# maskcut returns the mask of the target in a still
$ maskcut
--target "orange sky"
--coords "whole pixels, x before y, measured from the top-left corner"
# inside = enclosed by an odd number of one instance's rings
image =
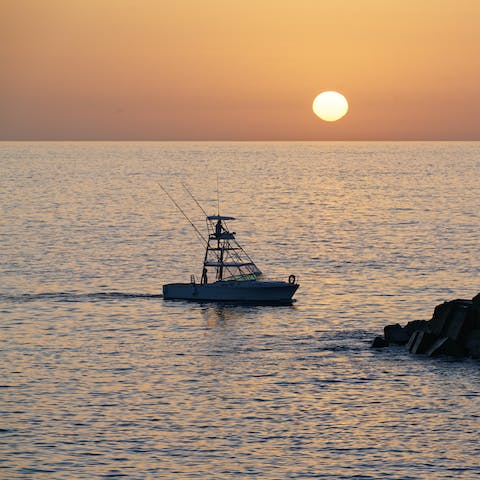
[[[480,139],[480,0],[71,0],[0,0],[0,139],[7,140],[104,140],[273,140]],[[314,96],[324,90],[340,90],[349,100],[350,112],[339,122],[325,123],[310,111]]]

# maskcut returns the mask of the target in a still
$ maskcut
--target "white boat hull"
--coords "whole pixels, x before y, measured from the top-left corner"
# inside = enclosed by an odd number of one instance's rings
[[[250,281],[220,281],[207,284],[179,283],[167,284],[163,286],[163,295],[165,300],[178,300],[223,302],[265,304],[291,304],[293,301],[293,296],[299,286],[298,284],[279,281],[263,281],[254,280]]]

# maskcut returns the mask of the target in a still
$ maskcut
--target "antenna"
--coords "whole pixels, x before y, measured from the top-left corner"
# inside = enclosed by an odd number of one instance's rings
[[[172,202],[182,214],[194,229],[198,236],[206,246],[207,242],[203,236],[198,229],[186,214],[181,208],[175,200],[163,186],[158,182],[157,182],[160,187]]]
[[[217,175],[217,216],[221,215],[220,214],[219,212],[220,210],[219,193],[219,183],[218,172]]]

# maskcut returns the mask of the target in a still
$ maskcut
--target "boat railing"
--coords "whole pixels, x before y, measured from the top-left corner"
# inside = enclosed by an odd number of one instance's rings
[[[224,232],[220,234],[213,233],[209,234],[209,239],[212,240],[231,240],[235,239],[234,234],[235,236],[235,233],[229,232]]]

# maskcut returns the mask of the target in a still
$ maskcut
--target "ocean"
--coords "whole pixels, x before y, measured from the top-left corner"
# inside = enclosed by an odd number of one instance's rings
[[[454,298],[471,298],[479,292],[480,142],[1,142],[0,157],[0,479],[36,479],[238,479],[420,479],[479,478],[480,362],[413,356],[400,347],[372,350],[369,343],[388,324],[430,319],[435,305]],[[162,283],[189,282],[191,273],[200,276],[204,248],[190,225],[160,189],[162,184],[201,231],[206,227],[203,214],[181,184],[186,184],[205,211],[237,217],[230,225],[237,233],[237,238],[268,278],[285,280],[293,273],[300,284],[293,307],[199,304],[162,300]]]

